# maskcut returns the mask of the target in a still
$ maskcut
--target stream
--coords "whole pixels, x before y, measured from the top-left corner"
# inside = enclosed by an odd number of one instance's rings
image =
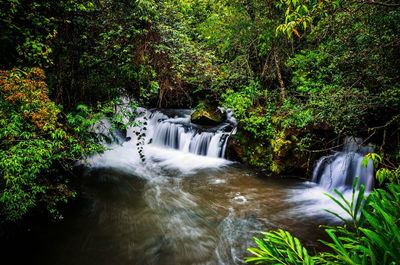
[[[269,178],[246,167],[223,158],[227,139],[230,133],[225,125],[202,132],[190,124],[186,112],[172,118],[158,112],[151,112],[146,119],[148,123],[144,149],[145,161],[141,160],[137,150],[137,128],[128,129],[128,142],[110,144],[107,152],[88,158],[80,177],[82,194],[79,204],[63,221],[36,232],[29,241],[18,244],[25,254],[22,258],[30,264],[89,265],[145,265],[244,264],[243,259],[250,254],[245,249],[254,245],[253,238],[263,231],[280,228],[289,230],[310,248],[321,249],[317,239],[326,238],[319,224],[331,224],[337,221],[322,209],[339,210],[323,193],[328,191],[317,184],[288,178]]]
[[[178,174],[170,172],[152,179],[144,179],[120,170],[112,169],[90,169],[85,174],[84,189],[86,190],[84,206],[62,223],[41,234],[41,246],[34,256],[33,264],[97,264],[135,264],[139,265],[152,264],[166,265],[191,264],[241,264],[244,257],[248,255],[246,248],[253,245],[252,238],[263,231],[280,228],[289,230],[295,235],[301,238],[306,245],[314,247],[323,233],[317,226],[328,221],[321,210],[319,214],[299,212],[301,205],[294,202],[293,197],[298,192],[306,192],[310,187],[296,180],[286,179],[279,180],[262,177],[239,165],[234,164],[210,168],[205,168],[190,174]]]

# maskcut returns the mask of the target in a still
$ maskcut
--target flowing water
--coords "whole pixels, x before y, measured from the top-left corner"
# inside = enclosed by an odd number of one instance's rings
[[[351,188],[356,178],[359,178],[358,185],[364,185],[367,192],[371,191],[373,185],[374,173],[374,169],[372,160],[369,160],[365,167],[362,163],[365,155],[370,152],[372,152],[372,148],[369,146],[362,146],[362,140],[359,138],[349,137],[345,139],[344,150],[331,155],[322,157],[317,163],[313,173],[312,181],[319,184],[322,188],[329,190],[338,189],[343,192]]]
[[[318,215],[299,214],[291,211],[296,208],[296,203],[287,200],[292,189],[301,189],[307,191],[298,181],[265,179],[238,165],[221,165],[217,168],[200,169],[190,174],[179,174],[175,171],[166,170],[158,177],[145,179],[116,168],[92,169],[86,172],[84,185],[86,192],[85,204],[62,223],[53,227],[40,236],[40,246],[29,260],[31,264],[80,264],[85,265],[118,264],[122,265],[135,264],[139,265],[152,264],[165,265],[216,264],[242,264],[243,258],[247,256],[246,248],[253,245],[252,238],[262,231],[279,228],[288,229],[303,240],[308,246],[317,247],[317,240],[323,234],[318,229],[318,224],[327,222],[322,212]]]
[[[138,137],[144,128],[130,128],[127,133],[129,141],[109,146],[109,150],[88,160],[81,178],[82,182],[83,198],[76,209],[61,223],[35,233],[34,244],[29,247],[20,242],[18,247],[24,251],[26,260],[31,264],[100,265],[144,265],[243,264],[243,260],[248,254],[246,248],[254,245],[251,237],[259,236],[260,232],[280,228],[289,230],[309,247],[319,247],[317,241],[323,234],[317,225],[335,222],[323,209],[335,207],[323,194],[326,190],[314,183],[290,179],[273,179],[262,176],[238,164],[222,159],[227,139],[234,129],[235,122],[232,118],[219,127],[206,129],[190,124],[187,111],[174,115],[157,112],[147,112],[141,122],[147,123],[144,151],[145,161],[141,160],[137,150]]]

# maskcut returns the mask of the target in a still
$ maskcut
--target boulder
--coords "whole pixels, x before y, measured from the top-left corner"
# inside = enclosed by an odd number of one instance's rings
[[[191,122],[195,124],[206,126],[212,126],[217,125],[223,122],[226,118],[226,114],[219,109],[204,105],[200,104],[194,111],[191,116]]]
[[[232,136],[228,138],[228,140],[226,150],[226,157],[228,160],[240,162],[242,163],[243,161],[244,153],[244,149],[242,145],[240,143],[238,139],[233,135]]]

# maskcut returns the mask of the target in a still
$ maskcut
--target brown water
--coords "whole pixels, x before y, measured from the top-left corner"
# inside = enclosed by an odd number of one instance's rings
[[[316,246],[316,240],[322,236],[317,224],[326,222],[323,217],[304,214],[295,211],[299,205],[287,199],[293,197],[293,192],[308,192],[308,186],[298,181],[288,179],[280,180],[258,176],[250,170],[237,165],[229,165],[218,169],[203,169],[187,175],[168,170],[164,171],[162,176],[147,178],[139,177],[114,168],[91,169],[86,171],[83,180],[84,201],[80,201],[80,207],[62,222],[36,234],[30,251],[21,250],[29,264],[96,265],[140,265],[241,264],[247,255],[246,248],[253,245],[252,237],[263,231],[280,228],[288,229],[310,247]],[[18,264],[18,256],[10,264]]]
[[[318,247],[317,241],[324,233],[318,228],[319,224],[326,224],[332,221],[322,209],[327,207],[335,211],[331,202],[323,194],[324,190],[316,185],[291,179],[274,179],[259,175],[249,169],[217,157],[224,153],[227,133],[223,129],[202,134],[190,122],[190,111],[178,111],[177,117],[168,117],[158,111],[153,112],[147,111],[148,122],[144,144],[136,138],[141,129],[136,127],[128,128],[127,135],[130,140],[108,145],[109,150],[88,159],[84,164],[86,169],[76,177],[80,185],[80,196],[63,221],[44,227],[45,221],[40,220],[33,230],[22,229],[13,240],[0,242],[0,263],[5,264],[55,265],[196,265],[243,264],[243,259],[250,254],[245,250],[254,244],[252,238],[267,230],[282,228],[290,231],[311,249]],[[137,149],[138,145],[142,146],[146,160],[142,162]],[[208,156],[198,156],[197,149]]]

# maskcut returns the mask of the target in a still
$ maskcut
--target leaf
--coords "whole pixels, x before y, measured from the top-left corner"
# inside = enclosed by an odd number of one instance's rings
[[[361,231],[375,244],[384,249],[385,249],[386,246],[386,242],[376,233],[368,229],[364,228],[360,228],[360,232]]]
[[[299,33],[296,28],[293,28],[292,30],[299,39],[301,37]]]
[[[375,153],[369,153],[365,155],[362,161],[362,163],[363,167],[367,167],[370,160],[372,160],[374,167],[377,167],[382,161],[382,157]]]
[[[248,251],[257,257],[249,257],[245,259],[245,262],[255,262],[258,264],[259,261],[266,261],[270,262],[274,264],[302,264],[309,265],[314,264],[313,258],[309,256],[307,251],[301,244],[298,238],[294,237],[287,231],[280,229],[279,230],[265,233],[263,239],[254,238],[258,248],[249,248]]]

